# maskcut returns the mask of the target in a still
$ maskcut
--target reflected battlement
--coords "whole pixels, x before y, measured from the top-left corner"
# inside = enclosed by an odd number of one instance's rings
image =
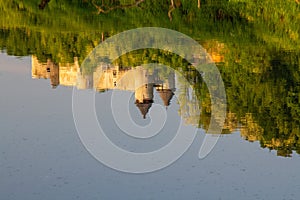
[[[48,59],[47,63],[40,63],[36,57],[32,55],[32,79],[50,79],[52,88],[56,88],[58,85],[69,86],[75,86],[79,89],[94,89],[97,91],[102,92],[113,89],[131,91],[135,93],[135,103],[144,118],[145,118],[154,101],[154,88],[157,91],[165,106],[168,107],[174,94],[175,88],[175,75],[174,71],[166,73],[162,77],[158,69],[154,69],[154,70],[141,67],[129,68],[122,68],[122,67],[105,64],[100,65],[93,73],[86,75],[81,73],[77,58],[74,58],[74,64],[67,63],[63,65],[54,63]]]
[[[130,91],[134,92],[135,96],[135,103],[144,118],[152,105],[154,97],[154,88],[158,92],[165,106],[169,106],[175,90],[175,75],[174,71],[166,73],[164,77],[160,77],[161,73],[158,68],[153,69],[151,68],[148,69],[143,67],[128,68],[124,69],[118,66],[114,66],[106,64],[101,64],[96,70],[93,74],[93,78],[94,82],[93,88],[99,91],[104,91],[113,89]],[[82,89],[82,87],[79,88]]]
[[[69,86],[75,86],[77,81],[78,73],[80,72],[80,68],[78,62],[78,60],[75,56],[74,61],[74,63],[68,63],[63,65],[54,63],[49,59],[48,58],[47,63],[40,63],[37,58],[36,56],[32,56],[32,78],[35,79],[50,79],[50,83],[52,87],[52,88],[56,88],[58,85]]]

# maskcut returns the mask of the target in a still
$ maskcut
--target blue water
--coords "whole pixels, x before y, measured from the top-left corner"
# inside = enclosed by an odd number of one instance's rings
[[[251,143],[241,138],[239,131],[221,137],[212,152],[204,160],[199,160],[197,156],[204,135],[201,130],[191,147],[180,159],[168,167],[152,173],[142,174],[130,174],[117,171],[107,167],[92,157],[82,144],[75,128],[72,112],[72,87],[59,87],[54,90],[50,88],[49,80],[35,80],[31,78],[31,57],[16,58],[2,53],[0,57],[0,89],[1,93],[0,102],[0,199],[7,200],[15,200],[24,199],[28,200],[77,199],[93,200],[98,199],[214,199],[279,199],[298,199],[300,194],[300,156],[294,153],[291,158],[277,157],[276,152],[261,148],[258,142]],[[98,115],[100,115],[101,103],[97,103]],[[103,93],[103,99],[111,93]],[[177,107],[174,100],[174,110]],[[101,102],[102,97],[97,97]]]

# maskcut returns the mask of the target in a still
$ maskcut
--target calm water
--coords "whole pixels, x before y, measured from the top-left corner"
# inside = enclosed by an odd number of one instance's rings
[[[295,25],[287,22],[271,30],[273,17],[266,23],[252,19],[244,8],[239,8],[249,22],[242,19],[235,20],[227,13],[219,10],[213,20],[196,25],[198,21],[182,10],[182,16],[175,9],[171,23],[166,13],[130,11],[108,13],[108,17],[85,13],[85,9],[93,9],[83,3],[83,9],[71,6],[67,3],[52,2],[42,11],[35,8],[33,3],[8,3],[3,0],[0,33],[0,89],[1,93],[0,104],[0,199],[10,200],[29,199],[161,199],[299,199],[300,191],[300,55]],[[203,159],[198,158],[199,150],[213,120],[210,95],[204,80],[208,73],[196,71],[187,60],[178,55],[165,50],[145,49],[129,52],[117,58],[109,65],[84,59],[97,45],[118,33],[133,28],[146,26],[164,27],[182,32],[194,39],[204,48],[220,72],[225,85],[227,100],[226,117],[219,140],[210,153]],[[94,111],[101,127],[112,142],[126,151],[144,153],[164,147],[173,138],[181,123],[185,130],[196,130],[197,134],[189,149],[175,162],[166,168],[150,173],[135,174],[121,172],[108,167],[99,161],[90,153],[92,146],[87,146],[74,120],[74,91],[86,95],[93,94],[95,99]],[[84,115],[89,112],[89,103],[81,107],[80,112]],[[299,8],[282,7],[292,16]],[[56,20],[51,21],[55,9],[63,11]],[[287,36],[283,30],[288,24],[290,29]],[[106,151],[107,156],[114,153]],[[95,138],[88,138],[94,143]],[[156,63],[155,68],[150,63]]]

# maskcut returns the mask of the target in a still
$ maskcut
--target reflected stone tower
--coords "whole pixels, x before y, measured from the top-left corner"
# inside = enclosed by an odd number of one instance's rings
[[[170,72],[165,80],[162,81],[162,83],[156,86],[156,89],[160,96],[163,102],[165,107],[167,108],[170,104],[170,102],[174,94],[175,88],[175,74],[174,72]]]
[[[146,114],[147,114],[149,110],[152,105],[153,101],[153,90],[154,84],[153,75],[150,75],[148,71],[148,70],[141,68],[137,68],[135,71],[135,101],[136,105],[139,109],[144,119],[146,118]]]
[[[50,75],[50,81],[52,88],[56,88],[60,83],[59,78],[59,67],[58,65],[54,63],[49,60],[48,59],[47,66],[47,71]]]
[[[31,60],[32,58],[32,78],[35,79],[39,79],[43,78],[46,79],[50,79],[51,84],[52,88],[56,88],[60,83],[59,78],[59,66],[51,61],[49,58],[47,61],[47,63],[40,63],[37,58],[36,56],[32,55]]]
[[[138,107],[142,114],[144,119],[146,118],[146,114],[147,114],[149,110],[152,105],[153,101],[153,86],[154,84],[150,83],[152,84],[145,84],[145,85],[140,87],[135,90],[135,97],[136,101],[135,102],[137,107]]]

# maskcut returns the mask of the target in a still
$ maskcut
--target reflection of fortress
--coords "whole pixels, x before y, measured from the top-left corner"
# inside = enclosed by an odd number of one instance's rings
[[[135,91],[135,101],[144,118],[153,104],[154,88],[163,100],[165,106],[168,106],[174,94],[175,86],[175,75],[171,73],[163,78],[159,78],[159,73],[155,72],[150,73],[149,70],[141,69],[124,69],[112,66],[101,66],[93,73],[89,75],[81,75],[77,58],[74,58],[74,64],[56,64],[49,60],[44,64],[40,63],[35,56],[32,56],[32,78],[37,79],[49,79],[53,89],[59,85],[70,86],[75,86],[79,89],[94,89],[101,92],[112,89]],[[227,114],[225,123],[223,129],[223,133],[231,133],[236,130],[239,130],[242,137],[250,142],[259,141],[263,148],[275,149],[278,156],[291,156],[293,148],[298,140],[293,134],[282,137],[274,137],[270,138],[269,135],[264,134],[265,130],[255,119],[250,112],[240,119],[236,114],[229,111]],[[200,108],[195,103],[198,99],[191,93],[186,80],[181,81],[179,75],[176,79],[177,97],[180,104],[179,114],[185,121],[185,123],[197,126],[201,125],[206,131],[210,121],[210,102],[200,102]],[[211,56],[212,60],[217,63],[226,61],[224,55],[227,50],[223,44],[213,40],[203,44],[203,46]],[[198,55],[194,57],[197,62]]]
[[[56,88],[59,85],[69,86],[73,86],[76,85],[77,75],[80,70],[77,58],[74,58],[74,63],[72,64],[66,64],[65,66],[61,66],[58,64],[53,63],[51,60],[48,60],[47,63],[43,64],[39,62],[37,58],[34,56],[32,56],[32,78],[35,79],[39,79],[43,78],[46,79],[50,79],[50,82],[52,86],[52,88]]]
[[[105,64],[98,67],[96,71],[93,74],[93,78],[94,82],[93,87],[98,91],[103,91],[112,89],[132,91],[135,93],[135,101],[136,105],[140,110],[144,118],[152,105],[154,96],[154,88],[159,94],[166,107],[169,106],[171,100],[174,94],[175,88],[175,73],[171,72],[167,74],[167,77],[163,78],[160,77],[161,74],[158,69],[155,69],[150,72],[151,70],[140,67],[125,69],[123,69],[117,66],[110,66]]]
[[[169,106],[175,90],[175,75],[174,71],[164,74],[164,77],[158,69],[151,70],[140,67],[123,69],[117,66],[113,66],[105,64],[99,66],[94,73],[87,75],[81,75],[78,62],[76,58],[74,60],[74,64],[67,64],[61,67],[59,64],[55,64],[49,60],[44,64],[39,63],[36,57],[32,56],[32,78],[37,79],[44,78],[49,79],[53,88],[55,88],[59,85],[70,86],[75,86],[79,89],[94,89],[101,92],[113,89],[131,91],[135,92],[135,103],[141,112],[144,119],[152,105],[154,96],[154,88],[158,92],[165,106]]]

